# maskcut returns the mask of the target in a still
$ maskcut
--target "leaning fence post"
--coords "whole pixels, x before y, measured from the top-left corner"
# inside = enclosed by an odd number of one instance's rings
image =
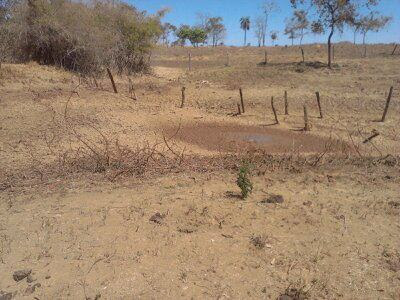
[[[271,100],[271,106],[275,119],[275,124],[279,124],[279,122],[276,110],[274,106],[274,98],[272,95]]]
[[[289,115],[288,108],[288,99],[287,92],[285,89],[284,96],[284,103],[285,111],[285,115]]]
[[[398,46],[398,44],[395,44],[395,46],[391,54],[393,56],[395,53]]]
[[[240,88],[239,91],[240,95],[240,99],[242,108],[242,113],[245,113],[244,102],[242,88]]]
[[[114,79],[111,72],[109,68],[107,68],[107,72],[109,77],[112,84],[112,85],[114,92],[114,93],[118,93],[114,80]]]
[[[318,107],[321,120],[323,117],[322,110],[320,100],[320,96],[319,92],[316,92],[316,96],[317,102]]]
[[[304,121],[305,125],[304,126],[304,131],[309,131],[310,129],[309,123],[308,120],[308,115],[306,105],[303,106],[304,112]]]
[[[388,97],[386,101],[386,103],[385,107],[381,121],[381,122],[385,122],[386,117],[389,107],[390,102],[392,97],[393,89],[393,85],[390,89]]]
[[[185,91],[186,87],[182,87],[181,91],[182,93],[181,101],[181,105],[180,108],[183,108],[185,103]]]

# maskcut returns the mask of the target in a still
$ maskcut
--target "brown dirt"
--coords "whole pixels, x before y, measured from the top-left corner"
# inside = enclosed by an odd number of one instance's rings
[[[191,124],[185,124],[176,128],[164,127],[163,130],[174,139],[182,141],[188,144],[193,144],[208,150],[222,152],[238,152],[253,149],[262,149],[269,153],[313,153],[326,151],[329,152],[349,149],[349,146],[342,142],[336,140],[318,136],[305,132],[301,129],[284,130],[270,127],[275,124],[260,126],[239,125],[234,123],[230,124],[207,123],[199,121]]]
[[[247,48],[191,49],[194,63],[191,74],[186,71],[187,48],[157,49],[153,57],[154,75],[131,77],[138,100],[129,97],[127,76],[115,76],[119,94],[114,94],[107,77],[99,78],[100,89],[90,80],[54,68],[30,64],[2,64],[0,78],[0,294],[11,293],[18,299],[171,299],[276,299],[281,295],[307,297],[311,299],[400,299],[400,271],[400,146],[399,55],[390,56],[392,45],[368,46],[369,58],[361,58],[359,49],[349,44],[335,45],[337,69],[332,70],[297,64],[301,58],[298,47],[268,47],[270,64],[258,67],[263,58],[263,49]],[[246,200],[240,199],[240,191],[235,182],[242,159],[251,162],[251,179],[255,190]],[[324,45],[305,46],[307,62],[325,61]],[[391,85],[395,88],[386,123],[374,122],[381,116],[388,90]],[[307,105],[312,127],[309,133],[292,131],[303,126],[303,105]],[[247,113],[236,117],[239,85],[243,88]],[[32,277],[15,283],[13,272],[32,268]],[[280,124],[269,126],[273,121],[269,99],[274,96]],[[320,91],[324,118],[319,120],[314,91]],[[289,94],[289,116],[282,115],[284,90]],[[186,85],[186,108],[179,108],[181,88]],[[334,142],[334,151],[325,154],[325,146],[331,137]],[[245,138],[262,139],[260,143],[230,142]],[[377,131],[381,134],[364,145],[366,138]],[[226,51],[230,53],[230,67],[224,67]],[[342,145],[349,145],[354,151],[344,151]]]

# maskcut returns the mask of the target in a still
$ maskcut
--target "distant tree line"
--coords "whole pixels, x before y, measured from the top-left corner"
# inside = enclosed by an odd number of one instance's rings
[[[205,16],[200,13],[198,17],[200,21],[199,24],[193,26],[185,25],[181,25],[177,27],[169,23],[164,23],[162,26],[163,33],[162,34],[162,44],[169,46],[169,45],[176,46],[184,46],[188,40],[192,46],[197,47],[200,45],[210,44],[212,47],[216,47],[221,44],[222,44],[226,34],[226,30],[225,26],[221,17],[213,17]],[[170,44],[170,39],[171,35],[175,37],[175,41]]]

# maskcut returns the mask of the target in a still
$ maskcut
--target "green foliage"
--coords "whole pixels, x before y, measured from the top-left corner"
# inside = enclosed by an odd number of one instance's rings
[[[242,163],[242,164],[239,169],[238,177],[236,182],[237,184],[241,190],[241,195],[243,199],[246,199],[253,189],[253,185],[249,177],[250,177],[250,165],[247,163]]]
[[[197,27],[191,27],[187,25],[181,25],[181,27],[177,29],[176,35],[178,38],[179,44],[184,45],[187,39],[188,40],[189,40],[193,46],[197,47],[200,43],[205,43],[207,38],[207,34],[205,30],[201,28]]]

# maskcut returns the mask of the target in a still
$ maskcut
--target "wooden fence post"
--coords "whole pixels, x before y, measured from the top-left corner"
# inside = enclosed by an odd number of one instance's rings
[[[395,44],[395,46],[391,54],[393,56],[395,53],[398,46],[398,44]]]
[[[190,72],[192,68],[191,57],[192,59],[191,55],[191,52],[189,52],[188,59],[188,67]]]
[[[107,68],[108,77],[110,77],[111,82],[114,92],[114,93],[118,94],[117,87],[115,86],[114,77],[113,77],[109,68]]]
[[[302,60],[304,64],[305,60],[304,49],[301,47],[300,47],[302,55]]]
[[[182,93],[181,104],[180,108],[183,108],[185,103],[185,91],[186,87],[182,87],[181,91]]]
[[[266,49],[264,55],[265,53],[265,65],[267,65],[268,61],[268,56],[267,51]]]
[[[288,108],[288,97],[287,92],[285,89],[284,96],[284,103],[285,111],[285,115],[289,115]]]
[[[319,92],[316,92],[316,96],[317,102],[318,107],[321,120],[323,117],[323,116],[320,100],[320,96]]]
[[[279,124],[279,122],[276,110],[274,106],[274,98],[272,95],[271,100],[271,106],[274,116],[275,120],[275,124]]]
[[[381,121],[381,122],[385,122],[386,117],[389,107],[390,102],[392,97],[393,91],[393,85],[390,89],[388,97],[386,101],[386,103],[383,115]]]
[[[304,121],[305,125],[304,126],[304,131],[309,131],[310,129],[309,123],[308,120],[308,115],[306,105],[303,106],[304,112]]]
[[[238,113],[238,115],[241,115],[241,110],[240,105],[241,104],[237,103]]]
[[[242,113],[245,113],[244,102],[242,88],[240,88],[239,91],[240,95],[240,99],[242,108]]]

